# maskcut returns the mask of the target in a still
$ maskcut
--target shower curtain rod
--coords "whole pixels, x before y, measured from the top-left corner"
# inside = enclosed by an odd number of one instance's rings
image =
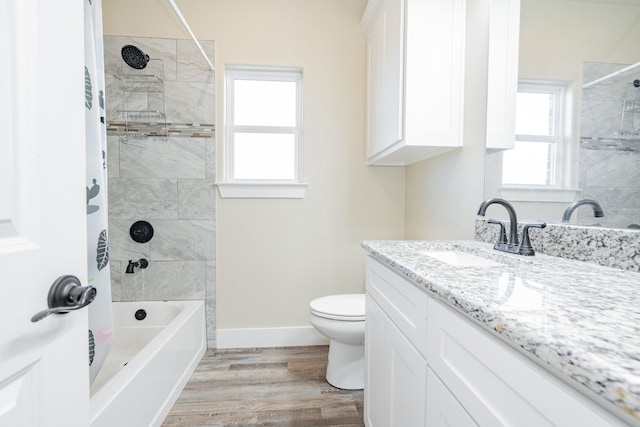
[[[630,70],[640,67],[640,62],[631,65],[614,72],[605,76],[588,83],[583,85],[582,88],[584,89],[595,85],[611,78],[619,75]]]
[[[184,17],[180,11],[174,0],[166,0],[172,8],[174,12],[181,22],[193,40],[209,66],[211,71],[215,71],[215,67],[210,60],[199,42],[190,28]]]

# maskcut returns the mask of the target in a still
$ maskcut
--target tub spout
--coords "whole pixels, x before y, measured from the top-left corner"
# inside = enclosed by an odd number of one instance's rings
[[[131,260],[128,261],[128,264],[126,268],[126,273],[129,274],[133,274],[136,267],[142,269],[147,268],[149,262],[145,259],[140,259],[139,261],[135,262]]]

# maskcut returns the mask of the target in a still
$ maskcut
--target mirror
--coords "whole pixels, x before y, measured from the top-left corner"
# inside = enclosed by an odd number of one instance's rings
[[[521,219],[561,223],[566,209],[575,201],[582,199],[595,199],[605,211],[605,218],[596,218],[590,204],[578,206],[570,217],[570,224],[597,225],[613,228],[633,228],[640,223],[640,62],[640,0],[521,0],[521,7],[518,75],[521,82],[559,82],[563,87],[564,112],[563,149],[548,161],[556,167],[552,185],[503,184],[503,159],[505,150],[487,149],[485,167],[485,198],[501,197],[513,203]],[[522,166],[531,162],[522,159]]]

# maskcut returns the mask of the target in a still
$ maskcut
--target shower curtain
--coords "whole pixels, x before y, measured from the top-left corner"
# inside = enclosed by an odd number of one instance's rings
[[[97,295],[93,303],[88,306],[89,316],[89,351],[90,381],[94,380],[102,366],[114,340],[112,312],[111,307],[111,291],[107,227],[108,223],[107,208],[106,117],[104,99],[105,84],[104,77],[102,15],[101,0],[84,0],[85,20],[85,91],[86,153],[87,159],[86,176],[88,275],[89,284],[97,289]]]

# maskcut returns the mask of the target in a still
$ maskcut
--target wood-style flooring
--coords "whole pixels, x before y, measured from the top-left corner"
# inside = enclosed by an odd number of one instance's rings
[[[303,347],[208,350],[165,420],[162,426],[216,426],[322,426],[363,427],[363,390],[353,391],[336,389],[327,383],[325,377],[328,347],[324,346]]]

